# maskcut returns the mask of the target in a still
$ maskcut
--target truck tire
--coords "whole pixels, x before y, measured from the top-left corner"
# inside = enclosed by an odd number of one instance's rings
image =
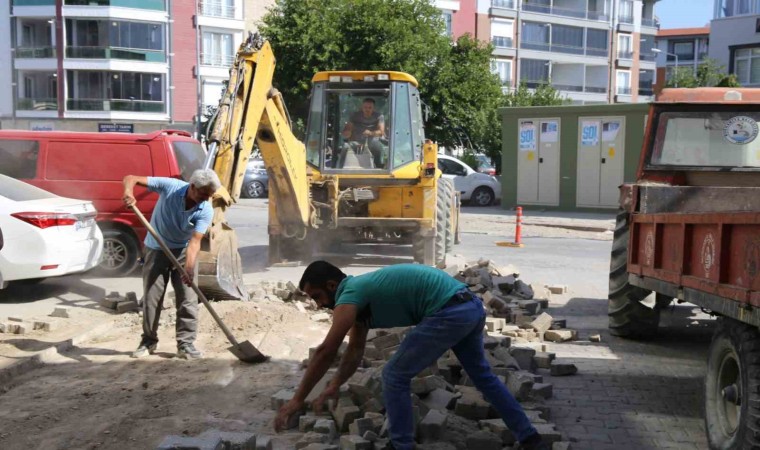
[[[445,251],[448,253],[452,251],[455,240],[456,231],[454,228],[454,207],[455,195],[453,182],[451,180],[444,178],[440,178],[439,182],[444,186],[444,198],[448,205],[445,209],[446,217],[446,228]]]
[[[640,302],[652,292],[632,285],[628,282],[627,263],[627,255],[630,232],[627,213],[621,209],[619,209],[616,221],[611,253],[609,283],[608,305],[609,327],[611,335],[634,339],[644,339],[653,337],[656,333],[658,328],[660,311],[658,307],[650,308]]]
[[[734,450],[760,448],[760,433],[756,432],[760,426],[760,340],[760,333],[753,327],[732,319],[720,318],[709,350],[707,374],[705,380],[705,393],[704,412],[709,448],[715,450]]]
[[[136,238],[130,233],[117,228],[107,228],[102,230],[104,241],[102,255],[97,270],[100,274],[107,276],[124,276],[129,274],[134,271],[138,264],[140,256],[140,245]]]

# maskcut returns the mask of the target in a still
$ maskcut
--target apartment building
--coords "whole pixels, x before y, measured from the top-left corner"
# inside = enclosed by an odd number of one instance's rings
[[[664,29],[658,30],[655,47],[657,51],[657,72],[655,86],[655,93],[659,93],[664,86],[676,67],[691,69],[695,75],[699,65],[708,58],[708,47],[710,36],[710,26],[704,27]]]
[[[453,37],[469,32],[480,39],[492,42],[494,46],[492,65],[493,72],[498,74],[505,89],[511,89],[523,82],[532,87],[545,83],[551,84],[575,104],[585,104],[623,102],[646,102],[652,99],[652,84],[655,73],[655,54],[652,50],[658,27],[654,14],[656,0],[478,0],[440,1],[436,3],[450,23]],[[469,12],[473,5],[476,19],[470,20]]]
[[[8,63],[0,68],[0,125],[4,128],[55,130],[144,132],[165,128],[196,130],[198,118],[206,106],[217,103],[236,50],[247,28],[254,26],[254,22],[246,23],[244,0],[0,0],[0,23],[8,25],[0,27],[0,53]]]
[[[760,0],[714,0],[714,18],[710,24],[710,32],[708,56],[727,68],[729,73],[736,74],[738,80],[741,85],[747,87],[760,87]]]

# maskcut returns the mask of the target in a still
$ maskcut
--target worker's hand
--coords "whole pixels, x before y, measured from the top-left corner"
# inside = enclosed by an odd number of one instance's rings
[[[124,192],[122,199],[126,207],[128,207],[128,208],[133,205],[136,204],[136,200],[132,192]]]
[[[315,414],[320,414],[322,410],[324,403],[331,399],[337,399],[339,392],[339,386],[334,386],[333,383],[329,383],[328,385],[319,396],[319,397],[312,402],[312,409]]]
[[[374,132],[369,130],[364,130],[363,135],[363,136],[368,137],[372,137],[374,134]]]
[[[184,268],[185,269],[185,273],[181,275],[182,282],[186,285],[190,287],[192,285],[193,277],[194,279],[193,267],[188,267],[186,264]]]
[[[274,422],[274,427],[276,432],[278,433],[286,428],[289,418],[293,415],[304,409],[304,402],[292,399],[281,407],[278,412]]]

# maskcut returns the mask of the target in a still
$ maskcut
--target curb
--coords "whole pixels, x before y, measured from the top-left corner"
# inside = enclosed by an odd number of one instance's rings
[[[7,367],[0,369],[0,393],[6,392],[9,388],[13,379],[34,369],[43,366],[46,359],[56,354],[65,352],[85,341],[103,334],[112,328],[113,321],[108,321],[68,339],[54,344],[50,347],[25,357]]]
[[[545,227],[556,228],[560,228],[572,230],[577,231],[598,232],[615,231],[605,227],[581,226],[577,225],[553,224],[545,223],[540,223],[522,222],[522,225],[538,226]]]

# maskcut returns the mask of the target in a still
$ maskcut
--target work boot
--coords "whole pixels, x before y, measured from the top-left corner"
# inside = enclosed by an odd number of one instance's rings
[[[157,343],[144,340],[142,340],[138,347],[131,355],[132,358],[141,358],[154,353],[157,347]]]
[[[181,344],[178,348],[177,357],[185,359],[199,359],[202,357],[202,353],[196,349],[192,343]]]
[[[550,446],[546,444],[538,433],[535,433],[520,443],[519,450],[550,450]]]

